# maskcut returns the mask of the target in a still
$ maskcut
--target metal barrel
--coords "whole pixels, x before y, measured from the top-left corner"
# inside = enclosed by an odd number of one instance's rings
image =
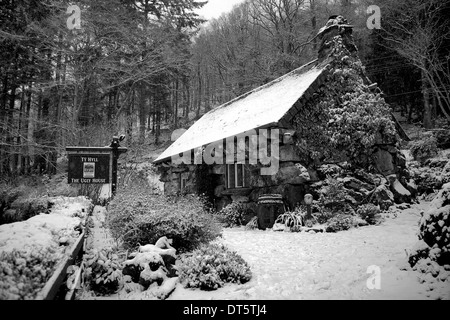
[[[282,195],[278,194],[264,194],[266,195],[261,195],[258,199],[257,215],[258,221],[258,228],[264,230],[268,228],[272,228],[276,220],[279,215],[285,213],[285,206]]]

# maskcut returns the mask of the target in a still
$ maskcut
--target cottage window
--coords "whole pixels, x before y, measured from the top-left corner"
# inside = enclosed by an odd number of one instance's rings
[[[180,177],[179,183],[179,187],[180,191],[184,191],[186,189],[188,180],[188,176],[185,174],[181,174]]]
[[[235,163],[237,164],[233,164],[227,165],[227,183],[228,189],[232,189],[243,188],[250,186],[249,185],[248,179],[249,180],[247,171],[245,168],[244,164]]]

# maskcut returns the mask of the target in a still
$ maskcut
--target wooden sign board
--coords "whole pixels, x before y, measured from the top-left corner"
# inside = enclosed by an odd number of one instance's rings
[[[69,163],[68,178],[68,183],[70,184],[74,183],[79,184],[110,184],[110,170],[111,154],[92,154],[86,153],[84,154],[68,154]]]

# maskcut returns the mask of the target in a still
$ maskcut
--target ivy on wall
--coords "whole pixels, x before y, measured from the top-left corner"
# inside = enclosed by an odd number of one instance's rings
[[[395,144],[398,140],[394,122],[391,117],[391,110],[380,94],[372,91],[368,83],[364,82],[364,68],[356,54],[352,55],[346,47],[341,36],[337,36],[332,39],[331,61],[327,67],[327,81],[315,93],[312,98],[303,106],[302,111],[292,120],[297,132],[296,145],[309,156],[307,166],[317,162],[321,163],[341,161],[347,161],[353,166],[367,168],[372,162],[372,149],[377,144]]]

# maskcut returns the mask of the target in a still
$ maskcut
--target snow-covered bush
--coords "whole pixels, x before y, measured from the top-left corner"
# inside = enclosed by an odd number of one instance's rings
[[[411,143],[410,151],[415,160],[422,162],[435,156],[438,154],[437,141],[433,134],[426,134],[421,140],[415,141]]]
[[[346,214],[337,214],[327,222],[327,226],[326,231],[329,232],[336,232],[348,230],[358,225],[358,224],[354,216]]]
[[[83,258],[86,268],[84,272],[84,279],[90,290],[94,291],[96,294],[105,295],[115,293],[119,288],[120,282],[122,278],[122,271],[121,273],[123,259],[120,259],[119,255],[111,249],[102,249],[101,251],[93,250],[85,254]]]
[[[421,240],[416,243],[412,249],[410,254],[408,260],[411,266],[415,266],[419,260],[428,258],[430,248],[427,243],[426,243],[422,240]]]
[[[412,179],[414,180],[417,185],[419,194],[428,194],[432,193],[436,190],[438,190],[442,187],[443,183],[441,175],[441,170],[436,170],[435,168],[423,167],[415,163],[411,163],[409,167]]]
[[[446,149],[450,148],[450,127],[449,125],[445,126],[443,125],[438,126],[443,129],[436,132],[435,135],[437,143],[438,148],[445,149]]]
[[[92,203],[87,198],[67,198],[59,197],[47,199],[52,205],[49,213],[37,215],[25,221],[0,225],[0,259],[1,263],[0,270],[0,298],[11,299],[33,299],[45,285],[48,280],[52,275],[57,266],[67,254],[72,253],[73,245],[80,236],[86,217],[91,213]]]
[[[431,249],[430,252],[430,257],[435,261],[442,265],[446,264],[450,264],[450,183],[443,186],[443,188],[432,202],[430,211],[424,215],[420,221],[420,239],[425,241]]]
[[[246,221],[245,221],[248,211],[246,207],[241,203],[237,202],[233,202],[228,205],[217,213],[220,221],[227,227],[231,227],[244,225]]]
[[[242,284],[248,282],[252,276],[250,268],[240,255],[227,249],[224,245],[209,244],[202,247],[189,254],[186,254],[182,257],[179,269],[180,273],[180,280],[184,287],[189,288],[199,288],[203,290],[215,290],[221,287],[226,283],[235,283]]]
[[[10,208],[11,203],[12,203],[21,195],[24,190],[23,189],[16,188],[7,183],[0,183],[0,224],[1,224],[5,223],[5,219],[4,214],[5,211]]]
[[[368,223],[372,225],[374,225],[380,223],[382,218],[381,215],[381,211],[379,207],[372,204],[366,204],[359,207],[358,207],[357,211],[356,211],[359,216]]]
[[[432,202],[430,206],[430,210],[425,214],[422,217],[419,224],[419,235],[420,245],[417,245],[411,254],[409,260],[412,265],[426,256],[441,265],[450,265],[450,183],[447,183]]]
[[[25,251],[14,250],[9,252],[0,252],[0,300],[30,300],[35,299],[38,294],[43,288],[54,272],[55,266],[60,259],[59,252],[53,247],[48,247],[44,248],[34,248],[33,250]]]
[[[116,196],[109,206],[107,220],[109,226],[114,237],[122,240],[126,248],[136,248],[141,244],[154,243],[164,235],[173,240],[173,245],[181,252],[192,250],[201,244],[209,242],[220,236],[221,230],[213,215],[207,212],[202,199],[197,196],[192,195],[172,197],[168,197],[161,195],[152,194],[152,190],[136,186],[131,186],[126,190],[124,190]]]
[[[321,177],[326,178],[330,176],[331,177],[337,177],[343,174],[344,170],[343,168],[337,165],[333,164],[324,164],[317,168],[317,172]]]
[[[450,159],[438,158],[427,159],[423,165],[416,161],[409,162],[409,170],[412,178],[417,185],[419,195],[420,194],[430,194],[440,190],[443,185],[450,182],[450,170],[446,169],[450,167],[449,163]]]
[[[123,263],[124,267],[122,271],[124,284],[123,289],[119,295],[127,299],[133,300],[137,294],[139,299],[156,299],[165,300],[175,289],[178,279],[178,269],[176,265],[177,256],[176,249],[171,246],[172,240],[162,236],[155,244],[149,244],[144,246],[140,246],[137,252],[133,252],[128,255],[128,259]]]
[[[0,183],[0,224],[17,222],[26,220],[29,218],[47,210],[47,199],[44,187],[41,182],[34,178],[29,177],[27,180],[23,179],[18,179],[18,181],[12,182],[6,182]]]
[[[345,217],[347,215],[353,215],[355,212],[353,204],[356,200],[349,195],[349,190],[345,188],[343,181],[339,178],[339,174],[332,177],[328,175],[326,179],[315,185],[311,191],[319,196],[319,200],[314,202],[312,209],[314,219],[314,223],[325,224],[333,218]],[[338,173],[343,175],[343,172]]]
[[[349,195],[348,190],[344,187],[344,183],[334,178],[328,177],[323,183],[324,187],[319,191],[320,195],[319,199],[318,204],[321,208],[325,208],[332,211],[334,213],[342,212],[351,214],[355,212],[351,204],[354,199]]]
[[[48,197],[36,197],[38,198],[30,197],[31,198],[26,197],[22,197],[14,201],[11,205],[12,211],[14,211],[15,215],[10,222],[24,221],[41,213],[48,213],[48,209],[50,205]]]
[[[330,209],[317,206],[317,212],[314,213],[314,215],[316,219],[319,224],[324,224],[328,222],[329,220],[335,216],[335,213]]]

